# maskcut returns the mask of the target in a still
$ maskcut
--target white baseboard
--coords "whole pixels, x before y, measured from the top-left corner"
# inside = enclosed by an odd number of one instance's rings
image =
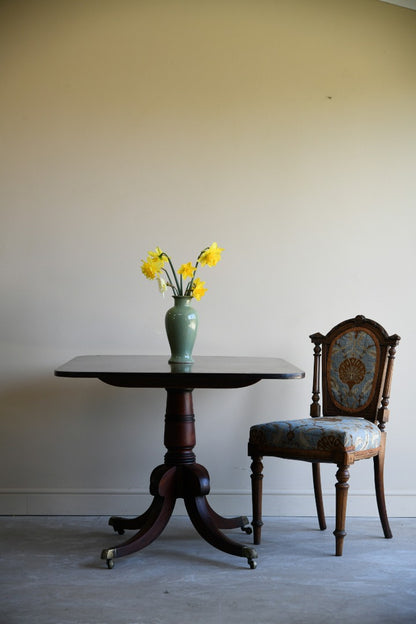
[[[151,501],[151,497],[147,491],[133,490],[60,490],[46,489],[20,490],[2,489],[0,493],[0,515],[120,515],[135,516],[145,512]],[[294,492],[265,490],[263,497],[263,516],[316,516],[313,491],[300,491]],[[210,505],[221,515],[244,515],[251,516],[251,496],[248,490],[227,491],[223,490],[213,490],[209,496]],[[390,517],[416,517],[416,492],[405,491],[386,493],[387,512]],[[374,492],[367,491],[349,492],[347,514],[351,516],[373,517],[378,515]],[[323,493],[326,516],[335,515],[335,497],[332,491]],[[174,511],[175,515],[186,515],[185,507],[182,500],[178,500]]]

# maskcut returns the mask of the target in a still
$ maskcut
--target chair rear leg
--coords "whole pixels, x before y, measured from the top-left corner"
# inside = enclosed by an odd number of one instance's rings
[[[312,463],[313,484],[314,488],[315,499],[318,518],[319,526],[321,530],[326,530],[326,524],[324,508],[323,503],[321,482],[320,471],[320,463]]]
[[[337,481],[336,486],[336,527],[334,533],[336,540],[336,556],[341,556],[343,551],[343,544],[346,533],[345,528],[345,523],[347,503],[348,491],[349,487],[348,482],[349,476],[348,466],[342,464],[338,466],[338,470],[336,474]]]
[[[392,538],[393,536],[390,527],[386,509],[384,489],[384,468],[385,446],[385,439],[378,455],[373,457],[374,467],[374,474],[376,497],[379,515],[385,538]]]
[[[261,527],[263,526],[262,517],[262,487],[263,477],[262,470],[263,472],[262,456],[252,456],[252,461],[251,468],[252,472],[251,476],[252,492],[252,505],[253,519],[252,523],[253,529],[253,543],[256,545],[261,543]]]

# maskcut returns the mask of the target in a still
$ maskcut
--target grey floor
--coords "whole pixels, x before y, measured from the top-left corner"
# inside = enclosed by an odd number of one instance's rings
[[[99,557],[102,548],[112,546],[126,538],[113,533],[105,517],[0,517],[1,542],[0,589],[0,624],[246,624],[303,624],[349,624],[353,622],[387,624],[416,623],[416,518],[390,519],[394,537],[391,541],[382,538],[378,518],[349,518],[343,557],[334,557],[333,518],[328,519],[329,528],[324,533],[318,530],[315,518],[266,518],[257,569],[250,570],[245,560],[217,551],[200,538],[186,517],[173,517],[160,538],[143,551],[117,560],[114,569],[109,570]],[[237,529],[227,534],[250,545],[250,538]]]

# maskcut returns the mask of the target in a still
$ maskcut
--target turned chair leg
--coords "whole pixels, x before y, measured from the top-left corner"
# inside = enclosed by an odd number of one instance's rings
[[[251,468],[252,472],[251,476],[252,488],[252,504],[253,518],[252,522],[253,530],[253,543],[256,545],[261,543],[261,527],[263,526],[262,517],[262,487],[263,477],[262,470],[263,472],[262,456],[252,456],[252,461]]]
[[[384,468],[385,446],[383,444],[379,454],[373,458],[374,466],[374,474],[376,497],[379,515],[385,538],[392,538],[393,536],[390,527],[386,509],[384,489]]]
[[[342,556],[344,539],[346,534],[345,527],[345,523],[347,503],[348,491],[349,487],[348,482],[349,476],[348,465],[338,465],[338,470],[336,474],[337,481],[336,486],[336,527],[334,533],[336,540],[336,556]]]
[[[324,508],[323,503],[321,482],[320,471],[320,463],[312,463],[313,482],[315,498],[317,512],[318,518],[319,526],[321,530],[326,530],[326,524]]]

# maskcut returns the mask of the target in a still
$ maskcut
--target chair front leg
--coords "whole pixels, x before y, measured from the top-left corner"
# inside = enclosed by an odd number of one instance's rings
[[[324,508],[323,503],[321,482],[320,471],[320,463],[312,463],[313,482],[315,499],[318,518],[319,526],[321,530],[326,530],[326,524]]]
[[[252,506],[253,518],[252,522],[253,530],[253,543],[256,545],[261,543],[261,527],[263,526],[262,517],[262,487],[263,477],[262,470],[263,472],[262,456],[252,456],[251,470],[252,472],[251,476],[252,492]]]
[[[350,475],[348,470],[348,466],[344,464],[339,464],[337,473],[336,474],[337,482],[335,486],[336,488],[336,527],[334,533],[336,540],[336,556],[341,556],[343,551],[343,544],[346,533],[345,528],[345,523],[347,503],[348,491],[349,488],[348,481]]]

